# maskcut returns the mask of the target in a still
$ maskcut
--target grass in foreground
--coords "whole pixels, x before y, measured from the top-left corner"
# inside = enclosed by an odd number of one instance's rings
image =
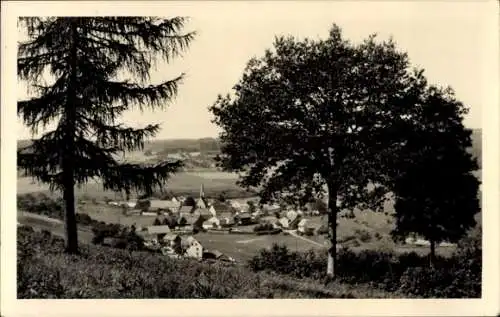
[[[320,282],[310,279],[299,279],[272,273],[262,272],[256,273],[245,267],[203,263],[187,259],[175,260],[145,252],[134,252],[90,245],[82,245],[82,254],[78,256],[63,254],[63,240],[53,236],[48,232],[35,232],[29,227],[18,227],[18,255],[17,259],[18,273],[18,299],[35,298],[203,298],[383,298],[406,297],[396,292],[387,292],[370,287],[366,284],[352,284],[335,283],[325,286]]]

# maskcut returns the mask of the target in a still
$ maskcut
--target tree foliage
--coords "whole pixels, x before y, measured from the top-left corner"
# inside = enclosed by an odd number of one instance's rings
[[[187,19],[180,17],[164,19],[152,17],[51,17],[37,18],[20,18],[20,24],[27,32],[27,40],[19,44],[18,55],[18,78],[26,81],[36,96],[18,103],[18,115],[35,135],[40,128],[45,131],[50,123],[56,123],[56,127],[18,152],[18,166],[38,180],[50,184],[51,189],[63,190],[66,203],[68,221],[73,224],[74,212],[74,185],[86,183],[89,179],[98,178],[105,189],[124,191],[128,194],[133,190],[151,193],[155,187],[163,187],[170,174],[181,166],[180,162],[165,161],[148,165],[123,162],[119,158],[125,151],[142,150],[146,139],[154,136],[160,129],[159,124],[150,124],[142,128],[131,128],[119,123],[118,119],[126,111],[132,109],[164,109],[177,93],[183,74],[158,84],[150,84],[150,70],[161,60],[169,61],[184,52],[194,37],[194,33],[181,33]],[[71,232],[76,232],[76,225],[68,224]],[[70,239],[75,250],[76,235]]]
[[[398,51],[393,40],[378,42],[375,36],[370,36],[361,43],[355,44],[343,39],[340,28],[334,25],[326,39],[300,41],[290,37],[276,37],[273,50],[267,50],[263,57],[250,60],[241,79],[234,87],[233,94],[219,97],[211,108],[216,123],[222,128],[220,166],[241,173],[241,186],[259,188],[262,201],[283,200],[302,205],[328,192],[329,200],[331,239],[333,246],[336,240],[335,218],[339,209],[355,207],[381,209],[394,167],[389,163],[401,147],[404,137],[400,128],[408,126],[407,119],[418,99],[419,86],[423,80],[422,72],[409,70],[409,61],[406,53]]]
[[[61,159],[66,149],[63,141],[65,132],[64,127],[68,123],[67,102],[70,85],[74,87],[76,97],[72,106],[76,113],[72,131],[77,150],[73,156],[75,168],[75,182],[81,184],[94,177],[102,179],[104,188],[118,191],[135,189],[149,191],[153,185],[161,186],[169,174],[178,167],[179,163],[163,162],[154,166],[120,163],[116,158],[118,154],[143,148],[144,140],[155,135],[160,129],[159,124],[152,124],[138,130],[115,123],[124,111],[137,107],[142,110],[148,108],[164,108],[177,92],[182,75],[156,85],[140,85],[149,82],[149,72],[159,58],[168,60],[181,54],[193,38],[193,33],[179,34],[185,22],[184,18],[165,19],[141,17],[95,17],[91,18],[30,18],[20,19],[25,24],[29,40],[19,44],[18,65],[18,76],[36,90],[39,96],[18,102],[18,114],[33,133],[54,121],[58,123],[56,129],[46,133],[19,155],[18,165],[35,177],[56,187],[61,186]],[[53,84],[43,85],[43,75],[47,70],[54,78]],[[124,71],[130,78],[121,81],[117,79]],[[71,73],[76,73],[76,83],[70,83]],[[76,60],[72,60],[71,51],[76,46]],[[72,30],[76,30],[74,43],[68,39],[73,37]],[[75,68],[70,67],[72,63],[76,64]]]
[[[421,99],[411,120],[412,129],[402,149],[397,166],[393,192],[396,198],[395,209],[396,227],[392,234],[396,240],[403,239],[412,233],[422,236],[431,242],[431,257],[435,258],[434,251],[435,244],[444,241],[457,242],[476,224],[474,216],[479,210],[478,190],[479,182],[471,172],[478,169],[477,161],[467,150],[472,146],[471,131],[463,126],[463,115],[467,113],[467,107],[457,100],[451,89],[443,89],[433,86],[422,87]]]

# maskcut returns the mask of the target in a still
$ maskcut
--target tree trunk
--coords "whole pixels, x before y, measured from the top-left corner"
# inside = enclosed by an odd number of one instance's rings
[[[74,188],[75,184],[74,180],[75,174],[74,158],[75,146],[76,103],[77,101],[76,95],[77,73],[76,65],[77,59],[77,49],[76,45],[77,39],[77,31],[75,23],[71,22],[71,37],[70,60],[71,66],[70,81],[68,87],[68,95],[65,113],[66,117],[65,132],[65,142],[66,148],[63,154],[63,197],[65,201],[65,219],[66,241],[66,252],[73,254],[78,253],[78,245],[77,228],[75,210],[75,192]]]
[[[430,246],[429,263],[431,268],[434,268],[435,262],[435,241],[434,239],[430,239]]]
[[[336,275],[336,263],[337,247],[336,249],[337,241],[337,214],[338,210],[337,205],[337,188],[334,183],[329,183],[328,186],[328,224],[329,232],[328,236],[330,241],[331,246],[328,252],[327,274],[327,278],[334,279]]]

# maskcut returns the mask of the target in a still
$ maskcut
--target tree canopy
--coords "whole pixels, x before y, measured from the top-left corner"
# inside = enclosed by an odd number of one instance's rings
[[[471,131],[463,126],[463,116],[467,111],[467,107],[457,100],[452,90],[429,86],[421,93],[421,102],[417,105],[415,114],[412,118],[412,133],[408,135],[397,162],[397,174],[394,178],[395,209],[396,227],[392,233],[395,240],[401,240],[411,234],[416,234],[429,240],[431,245],[431,263],[435,256],[435,244],[443,241],[456,242],[466,234],[476,223],[474,216],[479,210],[478,190],[479,182],[472,172],[478,169],[477,161],[467,150],[472,146]]]
[[[285,200],[301,205],[327,193],[329,198],[330,254],[335,258],[336,232],[336,216],[339,209],[357,206],[381,209],[394,166],[390,163],[404,142],[405,127],[409,126],[409,118],[419,97],[424,79],[422,72],[410,70],[407,54],[397,50],[394,41],[376,41],[376,36],[370,36],[361,43],[355,44],[343,39],[340,28],[334,24],[326,39],[300,41],[292,37],[276,37],[273,49],[267,50],[263,57],[250,59],[241,79],[234,87],[232,95],[219,96],[214,105],[210,108],[215,117],[214,122],[222,128],[219,164],[227,169],[239,172],[241,176],[240,185],[247,187],[259,187],[262,201]],[[334,275],[332,265],[329,261],[328,275]]]
[[[50,185],[52,189],[63,190],[67,210],[66,214],[72,252],[76,252],[76,225],[73,220],[74,214],[74,185],[84,183],[93,178],[98,178],[105,189],[129,193],[133,190],[151,193],[155,187],[162,187],[171,173],[181,166],[180,162],[165,161],[149,165],[121,162],[118,157],[126,151],[142,150],[146,139],[154,136],[160,129],[159,124],[150,124],[142,128],[131,128],[119,123],[118,119],[124,112],[133,108],[144,109],[165,109],[176,95],[184,75],[180,74],[158,84],[150,84],[150,70],[161,60],[168,62],[184,52],[194,37],[194,32],[182,33],[187,18],[179,17],[168,19],[149,17],[31,17],[20,19],[20,24],[27,32],[28,40],[18,44],[18,77],[26,82],[35,91],[36,97],[18,102],[18,115],[34,134],[39,128],[46,129],[49,123],[56,123],[56,128],[44,134],[18,153],[18,166],[35,178]]]

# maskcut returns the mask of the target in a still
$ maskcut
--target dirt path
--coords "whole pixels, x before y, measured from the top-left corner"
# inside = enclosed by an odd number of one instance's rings
[[[64,224],[61,220],[45,216],[22,211],[18,211],[18,225],[25,225],[33,227],[36,231],[47,230],[53,234],[65,238],[65,231]],[[91,243],[93,237],[93,233],[87,228],[79,227],[78,232],[78,237],[80,241],[87,243]]]
[[[245,240],[241,240],[235,242],[241,244],[246,244],[261,240],[265,239],[265,237],[258,237],[260,238],[254,238]]]
[[[290,235],[308,242],[317,246],[324,247],[326,246],[320,243],[306,238],[299,235],[294,231],[289,231]]]

